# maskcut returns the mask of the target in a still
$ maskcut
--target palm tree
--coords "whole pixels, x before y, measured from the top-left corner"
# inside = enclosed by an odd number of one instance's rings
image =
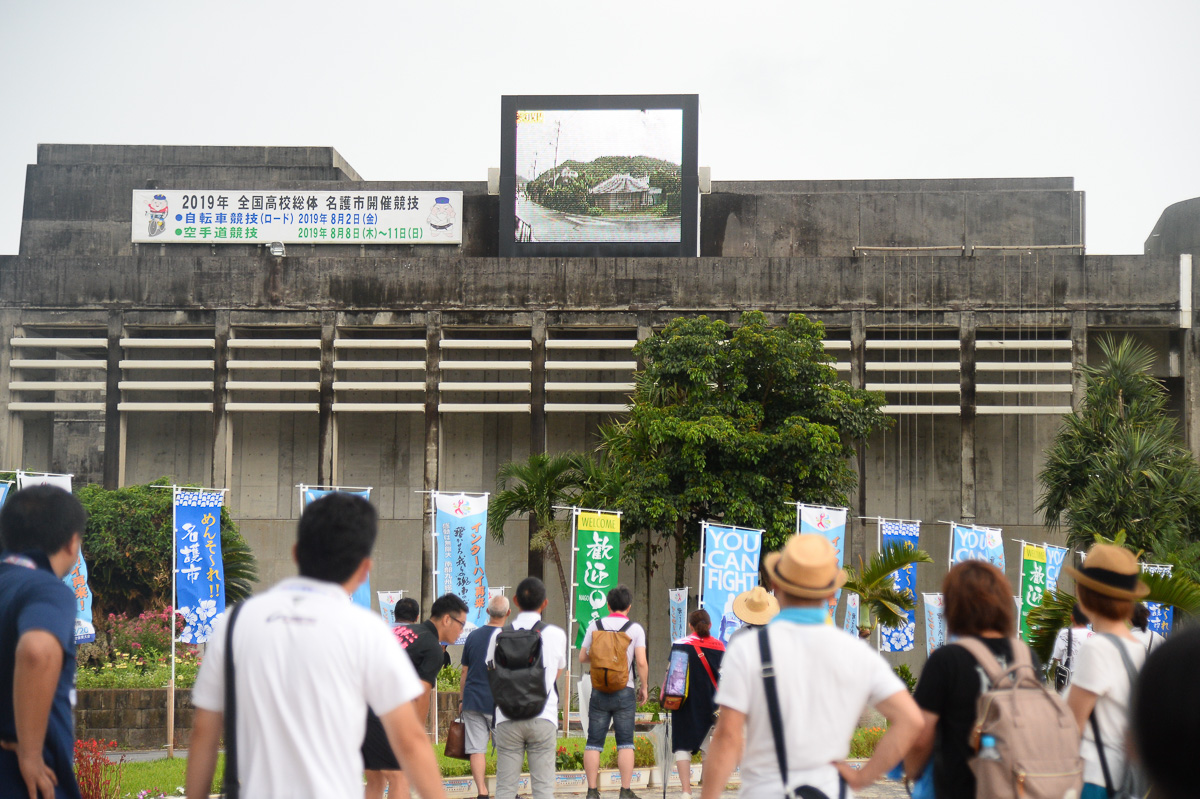
[[[846,567],[848,579],[843,589],[856,594],[860,597],[860,606],[868,609],[870,623],[864,628],[871,631],[879,624],[891,627],[898,627],[908,623],[907,612],[915,609],[915,598],[894,590],[892,576],[897,570],[916,563],[933,563],[931,556],[923,550],[910,548],[903,544],[891,544],[875,555],[864,565],[860,558],[858,569]]]
[[[569,521],[557,518],[556,506],[568,506],[574,503],[579,493],[582,476],[578,467],[579,456],[575,453],[553,454],[533,454],[525,461],[511,461],[500,467],[497,477],[497,493],[491,501],[488,517],[489,532],[496,541],[504,542],[504,524],[516,515],[528,514],[530,519],[529,549],[549,552],[556,564],[566,612],[570,612],[570,594],[567,575],[558,541],[568,531]]]

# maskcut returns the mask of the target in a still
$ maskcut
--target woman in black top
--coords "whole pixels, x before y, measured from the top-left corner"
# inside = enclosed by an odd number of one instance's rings
[[[690,757],[704,746],[713,723],[713,715],[716,708],[714,700],[721,661],[725,650],[724,643],[710,634],[711,620],[707,611],[701,609],[692,612],[688,617],[690,635],[673,643],[672,651],[687,651],[688,657],[687,696],[678,710],[672,712],[672,743],[683,796],[690,797]]]
[[[976,781],[967,761],[974,754],[967,740],[976,718],[976,699],[991,685],[973,655],[961,646],[946,645],[933,652],[926,663],[914,693],[925,720],[924,730],[905,759],[905,770],[910,779],[916,779],[932,757],[934,782],[938,799],[975,799]],[[973,560],[957,564],[948,573],[942,586],[948,634],[958,637],[972,636],[980,639],[1004,666],[1013,659],[1010,637],[1015,636],[1015,608],[1009,583],[1003,573],[987,562]]]

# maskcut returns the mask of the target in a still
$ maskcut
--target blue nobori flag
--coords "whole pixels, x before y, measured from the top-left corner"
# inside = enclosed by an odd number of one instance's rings
[[[1065,548],[1049,545],[1045,545],[1047,555],[1046,578],[1046,590],[1057,590],[1057,582],[1061,572],[1068,550]]]
[[[64,583],[72,590],[76,603],[75,638],[75,644],[94,642],[96,636],[92,612],[92,595],[88,581],[88,574],[86,562],[81,548],[75,565],[72,569],[63,579]]]
[[[669,589],[670,605],[670,633],[672,641],[680,640],[687,635],[687,626],[688,588]]]
[[[753,588],[759,583],[759,569],[763,530],[710,524],[705,521],[702,525],[703,547],[700,605],[709,612],[713,627],[712,635],[727,644],[732,634],[743,624],[733,612],[733,603],[738,594]]]
[[[337,492],[358,496],[369,502],[371,487],[350,489],[338,487],[316,487],[300,485],[301,493],[302,509],[309,503],[329,494]],[[355,604],[370,610],[371,606],[371,591],[370,574],[351,596],[351,601]]]
[[[1001,528],[989,528],[970,525],[952,524],[950,565],[972,559],[988,561],[1003,572],[1005,568],[1005,559],[1003,547],[1002,532]]]
[[[207,642],[214,623],[225,612],[225,586],[220,531],[220,522],[223,492],[188,490],[176,488],[174,494],[174,514],[176,561],[176,612],[183,616],[186,624],[178,640],[191,644]]]
[[[453,494],[434,492],[433,497],[435,512],[434,552],[435,556],[435,594],[441,595],[453,593],[461,598],[468,607],[467,623],[461,631],[457,642],[445,642],[463,644],[468,633],[487,623],[486,608],[489,598],[486,568],[486,543],[488,495]]]
[[[843,568],[845,561],[845,539],[848,509],[797,504],[797,533],[802,534],[816,534],[824,536],[833,546],[837,554],[838,567]],[[829,601],[829,612],[833,614],[841,594],[840,588]]]
[[[898,545],[914,551],[919,545],[920,524],[916,522],[881,520],[879,532],[881,548]],[[913,649],[915,641],[915,609],[907,612],[908,622],[899,627],[893,628],[880,625],[880,650],[886,652],[899,652]],[[915,602],[915,574],[916,564],[911,564],[892,573],[892,588]]]
[[[860,598],[859,594],[852,592],[847,592],[846,597],[847,598],[844,618],[843,619],[843,630],[857,636],[859,628],[859,616]]]
[[[3,505],[14,481],[0,481],[0,505]]]

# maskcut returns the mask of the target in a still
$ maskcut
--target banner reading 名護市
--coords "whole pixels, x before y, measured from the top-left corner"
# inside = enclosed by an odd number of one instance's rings
[[[174,512],[176,560],[176,612],[184,617],[186,625],[178,640],[187,643],[202,643],[208,640],[213,625],[225,612],[225,589],[220,534],[220,519],[223,496],[222,492],[183,490],[177,488],[174,492]]]
[[[1047,552],[1045,547],[1026,543],[1022,546],[1022,576],[1019,613],[1019,629],[1021,640],[1028,640],[1029,633],[1028,622],[1028,614],[1031,609],[1041,605],[1046,588],[1046,580]]]
[[[575,648],[580,647],[589,626],[596,620],[608,615],[607,593],[618,584],[618,562],[620,547],[620,515],[616,513],[581,511],[575,515],[576,532],[575,539],[575,568],[573,610],[576,627]]]
[[[132,194],[132,241],[136,243],[282,244],[460,244],[462,240],[462,191],[240,190],[170,189],[166,190],[135,190]]]
[[[946,626],[944,614],[944,599],[942,593],[922,594],[925,608],[926,642],[927,646],[927,656],[946,643]]]
[[[885,549],[891,546],[900,545],[909,550],[916,550],[919,544],[920,526],[919,522],[907,522],[887,520],[880,520],[879,532],[881,549]],[[895,628],[880,626],[880,650],[886,652],[899,652],[912,650],[915,644],[915,610],[907,611],[908,622],[902,626]],[[892,573],[892,588],[915,602],[915,564],[911,564]]]
[[[1169,635],[1173,622],[1173,606],[1165,605],[1161,603],[1146,601],[1145,604],[1149,614],[1148,629],[1161,635],[1165,638]]]
[[[950,565],[972,559],[988,561],[1003,572],[1005,568],[1002,534],[1001,528],[990,528],[968,525],[952,524]]]
[[[435,568],[435,595],[455,594],[465,602],[468,608],[467,620],[456,643],[463,644],[468,633],[487,623],[486,608],[489,598],[486,571],[486,542],[488,495],[475,495],[434,492],[432,496],[435,510]]]
[[[701,565],[701,581],[700,606],[707,609],[712,620],[714,636],[725,643],[742,623],[733,612],[733,602],[737,595],[759,584],[759,567],[763,530],[703,523],[702,528],[703,555]]]
[[[670,606],[670,633],[672,641],[678,641],[687,635],[687,618],[688,588],[677,588],[669,590]]]

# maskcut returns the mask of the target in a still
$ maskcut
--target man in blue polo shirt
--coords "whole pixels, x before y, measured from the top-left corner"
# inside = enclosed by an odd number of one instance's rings
[[[77,562],[87,515],[77,498],[60,488],[43,485],[25,489],[12,495],[0,511],[0,796],[26,796],[37,799],[79,799],[80,793],[73,769],[75,649],[74,638],[75,596],[62,580]]]

